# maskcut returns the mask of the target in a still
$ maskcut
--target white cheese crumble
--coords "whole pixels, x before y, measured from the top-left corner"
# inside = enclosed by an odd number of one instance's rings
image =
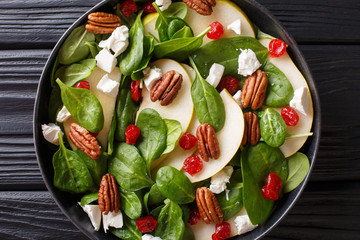
[[[113,56],[107,48],[103,48],[95,57],[95,59],[97,62],[97,66],[106,72],[111,73],[115,67],[117,63],[117,59]]]
[[[98,205],[89,205],[81,206],[81,203],[78,203],[87,214],[93,226],[95,231],[97,231],[100,229],[101,221],[101,217],[102,215]]]
[[[117,96],[119,88],[119,82],[110,79],[108,74],[105,74],[98,83],[97,85],[97,89],[105,93],[106,94],[115,98]]]
[[[218,194],[222,192],[226,189],[226,183],[227,183],[231,182],[229,180],[233,172],[233,168],[232,166],[228,166],[224,168],[219,172],[213,176],[211,178],[211,184],[209,188],[211,192]]]
[[[301,87],[303,88],[299,88],[294,91],[294,96],[292,100],[291,100],[289,104],[290,106],[291,107],[297,110],[306,116],[309,108],[308,89],[305,87]]]
[[[106,233],[109,228],[109,227],[120,228],[123,226],[123,217],[121,211],[120,211],[117,213],[114,212],[116,211],[112,211],[105,215],[106,214],[102,213],[103,222],[103,226],[105,233]]]
[[[127,26],[123,25],[121,26],[116,28],[108,39],[100,41],[99,46],[99,47],[108,49],[109,50],[111,49],[114,53],[115,58],[116,57],[126,50],[129,44],[128,38],[129,36],[129,30]]]
[[[62,109],[58,112],[56,120],[58,121],[56,122],[60,122],[62,123],[71,117],[71,114],[70,113],[65,106],[65,104]]]
[[[159,237],[155,237],[149,234],[146,234],[142,236],[142,240],[163,240]]]
[[[227,26],[227,29],[230,30],[234,31],[237,35],[240,35],[241,33],[241,21],[242,20],[238,19],[236,20]]]
[[[160,69],[156,67],[151,67],[153,68],[148,67],[147,68],[143,70],[144,77],[143,80],[144,83],[146,88],[149,90],[147,91],[151,91],[151,89],[157,81],[158,80],[162,77],[162,73],[161,69]]]
[[[241,101],[241,90],[238,90],[233,96],[234,99],[238,105],[242,108]]]
[[[209,74],[205,81],[209,82],[215,89],[217,87],[223,75],[225,68],[224,66],[220,64],[214,63],[211,67],[209,71]]]
[[[238,74],[245,76],[249,76],[253,74],[261,65],[257,58],[255,53],[250,49],[244,49],[246,50],[242,50],[242,51],[238,58]]]
[[[62,137],[65,134],[62,132],[60,127],[53,123],[49,123],[48,125],[46,124],[42,124],[42,132],[45,139],[49,142],[55,145],[59,145],[59,142],[58,133],[60,133]]]
[[[171,5],[172,1],[170,0],[157,0],[155,1],[157,5],[158,5],[160,10],[163,11],[165,10]]]
[[[250,220],[248,216],[249,215],[239,215],[241,216],[237,216],[234,221],[235,225],[237,228],[237,234],[240,235],[245,233],[251,231],[257,227],[259,225],[253,225]]]

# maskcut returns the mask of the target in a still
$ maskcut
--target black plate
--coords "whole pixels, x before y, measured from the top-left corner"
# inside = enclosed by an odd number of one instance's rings
[[[57,54],[61,45],[74,28],[86,22],[87,15],[91,12],[98,11],[113,12],[113,5],[117,2],[112,0],[105,0],[94,7],[77,20],[64,34],[57,43],[50,55],[41,76],[37,92],[34,110],[34,138],[36,154],[42,175],[47,188],[62,211],[72,222],[76,226],[87,236],[91,239],[118,239],[110,233],[106,234],[101,230],[97,232],[94,230],[87,215],[77,203],[81,197],[80,195],[74,195],[62,192],[53,186],[53,175],[52,158],[54,151],[50,149],[48,145],[42,136],[41,125],[49,122],[47,111],[51,87],[50,84],[50,74]],[[284,28],[267,9],[255,1],[251,0],[233,0],[262,31],[284,40],[288,45],[287,51],[296,65],[307,80],[310,89],[314,107],[313,135],[300,150],[307,155],[310,160],[310,173],[313,167],[319,144],[321,120],[320,113],[320,103],[319,98],[311,72],[294,39],[286,32]],[[241,239],[258,239],[264,236],[273,228],[277,225],[295,203],[304,189],[309,177],[309,173],[302,184],[293,191],[285,195],[281,200],[277,201],[269,218],[257,228],[253,231],[241,236]],[[240,239],[240,237],[235,237],[231,239]]]

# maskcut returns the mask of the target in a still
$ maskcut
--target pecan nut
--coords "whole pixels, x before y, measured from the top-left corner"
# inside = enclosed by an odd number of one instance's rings
[[[248,142],[252,145],[256,145],[260,138],[260,133],[259,120],[256,114],[255,114],[251,112],[248,112],[244,114],[244,133],[242,141],[242,143],[240,144],[244,145]]]
[[[172,70],[170,70],[163,75],[161,79],[157,81],[150,91],[150,95],[151,101],[156,102],[154,101],[160,100],[160,105],[165,106],[171,103],[175,98],[180,90],[183,79],[182,75],[176,71]]]
[[[209,161],[209,158],[218,159],[220,155],[220,150],[218,141],[216,135],[215,131],[212,126],[207,123],[198,126],[196,133],[197,139],[197,145],[198,151],[200,155],[205,162]]]
[[[209,189],[205,187],[202,187],[197,189],[196,194],[196,201],[199,211],[201,218],[208,224],[213,221],[215,224],[219,224],[223,222],[223,213],[218,201],[214,195]]]
[[[212,7],[215,7],[216,3],[216,1],[214,0],[183,0],[184,3],[187,4],[188,7],[194,10],[198,13],[202,15],[211,15],[212,11]]]
[[[75,145],[78,148],[86,154],[86,155],[95,160],[98,159],[101,154],[101,149],[95,137],[91,135],[91,133],[87,130],[76,123],[72,123],[70,126],[69,136],[71,140]]]
[[[98,196],[98,200],[100,211],[104,213],[106,215],[110,212],[118,212],[120,208],[120,196],[117,184],[116,183],[115,179],[111,174],[107,173],[107,174],[103,176],[100,186]]]
[[[241,103],[243,107],[243,108],[247,108],[249,105],[254,111],[262,106],[266,96],[266,92],[268,83],[268,78],[265,72],[259,69],[247,78],[241,92]]]
[[[88,15],[88,21],[86,25],[85,26],[86,30],[92,33],[97,34],[105,34],[112,33],[117,27],[121,26],[121,19],[116,15],[110,13],[100,12],[95,12]]]

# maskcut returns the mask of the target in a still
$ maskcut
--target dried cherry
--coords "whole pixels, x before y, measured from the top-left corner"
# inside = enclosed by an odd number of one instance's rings
[[[289,107],[284,107],[281,111],[281,115],[287,126],[296,126],[299,120],[299,117],[297,113],[293,108]]]
[[[132,0],[128,0],[124,1],[120,6],[120,9],[124,16],[128,17],[132,14],[138,11],[138,8],[136,3]]]
[[[215,228],[215,232],[212,236],[212,240],[223,240],[229,238],[230,238],[231,234],[231,226],[227,221],[226,223],[225,221],[220,224],[217,224]]]
[[[267,177],[267,185],[265,185],[262,189],[262,194],[266,199],[273,200],[273,201],[278,200],[280,191],[281,191],[282,185],[282,181],[280,177],[274,172],[272,173],[270,173]]]
[[[82,88],[90,90],[90,86],[89,82],[85,81],[81,81],[79,82],[73,87],[78,88]]]
[[[184,150],[188,150],[192,148],[196,145],[197,139],[195,136],[190,133],[184,133],[180,139],[179,142],[180,147]]]
[[[203,167],[203,163],[199,156],[191,156],[187,158],[186,159],[183,164],[183,166],[184,170],[192,176],[193,176],[197,173],[201,171]]]
[[[137,140],[140,135],[140,129],[135,125],[131,124],[129,125],[128,125],[125,131],[125,133],[126,143],[131,144],[135,144]]]
[[[230,94],[234,94],[238,89],[239,85],[239,80],[233,76],[231,75],[225,75],[221,80],[219,84],[218,88],[220,92],[225,88]]]
[[[136,224],[140,232],[144,233],[151,232],[155,230],[158,224],[158,223],[154,217],[150,216],[146,216],[141,218],[136,219]]]
[[[144,13],[152,13],[156,12],[156,10],[152,4],[154,1],[148,0],[150,1],[146,1],[143,6]]]
[[[216,21],[209,25],[211,28],[209,32],[207,33],[207,37],[210,39],[218,39],[222,36],[224,32],[224,28],[222,24],[217,21]]]
[[[142,94],[142,89],[140,88],[140,84],[141,80],[137,80],[135,81],[131,81],[131,86],[130,84],[131,90],[131,96],[133,100],[137,102],[140,101]]]
[[[278,39],[274,39],[270,41],[269,45],[269,49],[270,57],[272,57],[273,58],[282,56],[286,51],[286,43],[282,40]]]
[[[201,221],[201,217],[198,209],[194,208],[196,209],[192,209],[189,216],[188,221],[189,224],[193,225],[197,224],[200,219]]]

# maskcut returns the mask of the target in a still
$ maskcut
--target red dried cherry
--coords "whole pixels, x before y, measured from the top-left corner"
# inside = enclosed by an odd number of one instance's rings
[[[269,45],[269,49],[270,57],[272,57],[273,58],[282,56],[286,51],[286,43],[282,40],[278,39],[274,39],[270,41]]]
[[[124,1],[120,6],[120,9],[124,16],[128,17],[132,14],[138,11],[138,8],[136,3],[132,0],[128,0]]]
[[[140,87],[140,81],[142,80],[137,80],[135,81],[131,81],[131,96],[133,100],[137,102],[140,101],[141,97],[142,89]]]
[[[194,209],[192,210],[191,211],[188,219],[188,223],[192,225],[193,225],[197,224],[200,219],[201,221],[201,217],[198,209]]]
[[[91,132],[90,134],[94,137],[96,138],[99,134],[99,132],[93,133]]]
[[[135,144],[137,140],[140,135],[140,129],[135,125],[131,124],[127,126],[125,133],[126,143],[131,144]]]
[[[79,82],[73,87],[77,88],[81,88],[88,89],[89,91],[90,87],[90,86],[89,82],[85,81],[81,81]]]
[[[221,224],[217,224],[215,228],[215,233],[212,235],[212,239],[215,240],[223,240],[229,238],[230,238],[231,232],[231,225],[227,222],[222,222]]]
[[[278,200],[280,191],[282,187],[282,181],[280,177],[275,173],[273,172],[274,173],[270,173],[267,178],[267,185],[265,185],[262,189],[262,194],[264,198],[275,201],[276,200]]]
[[[154,1],[146,1],[143,6],[144,13],[152,13],[156,12],[156,10],[152,4]]]
[[[239,80],[233,76],[231,75],[225,75],[221,80],[219,84],[218,88],[220,92],[225,88],[230,94],[234,94],[238,89],[239,85]]]
[[[150,216],[146,216],[141,218],[136,219],[136,224],[140,232],[145,233],[154,231],[158,224],[158,223],[154,217]]]
[[[224,32],[224,28],[222,24],[217,21],[214,22],[210,25],[209,25],[211,28],[209,32],[207,33],[207,37],[210,39],[218,39],[222,36]]]
[[[179,141],[179,143],[180,147],[184,150],[188,150],[192,148],[196,145],[197,139],[195,136],[190,133],[187,133],[183,134]]]
[[[203,167],[203,163],[199,156],[191,156],[187,158],[186,159],[183,164],[183,166],[184,170],[192,176],[197,173],[201,171]]]
[[[299,117],[297,113],[293,108],[289,107],[284,107],[281,111],[281,115],[287,126],[296,126],[299,120]]]

